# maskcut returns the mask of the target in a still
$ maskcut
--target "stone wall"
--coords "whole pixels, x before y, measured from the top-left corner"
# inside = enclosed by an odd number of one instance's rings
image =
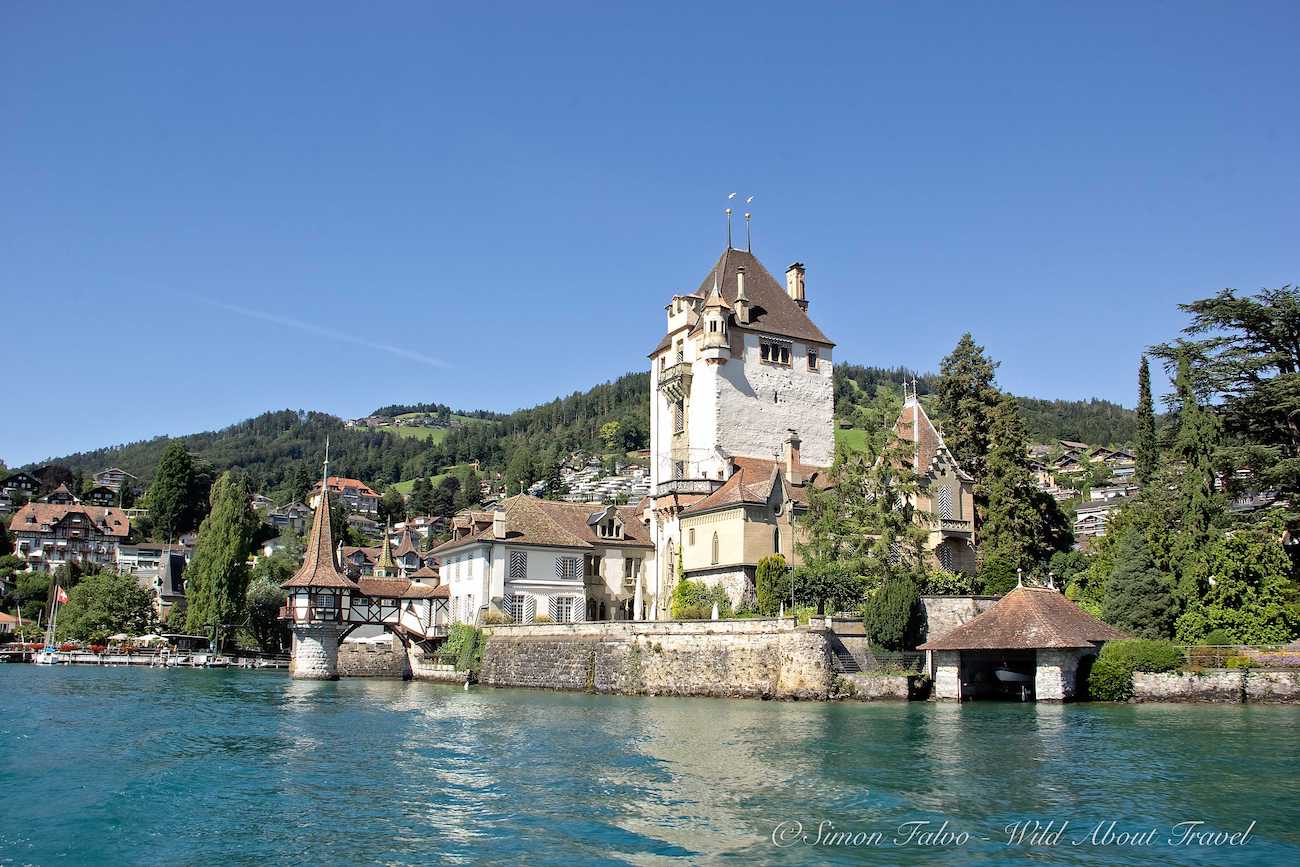
[[[292,629],[292,650],[290,662],[290,675],[296,679],[321,680],[337,680],[337,662],[340,628],[335,624],[317,624],[309,625],[295,624]]]
[[[940,638],[994,605],[1000,597],[992,596],[922,596],[921,601],[923,611],[922,642]]]
[[[489,627],[480,681],[488,685],[581,690],[614,694],[823,699],[830,695],[832,678],[826,634],[821,630],[796,628],[792,620],[752,620],[744,621],[624,622]]]
[[[1134,700],[1140,702],[1194,702],[1239,703],[1245,702],[1290,703],[1300,702],[1300,672],[1284,671],[1262,671],[1243,669],[1215,669],[1197,672],[1149,673],[1138,672],[1134,673]]]
[[[405,649],[398,639],[394,638],[385,643],[359,642],[344,641],[338,651],[338,673],[340,677],[372,677],[405,678],[410,676],[410,670]]]
[[[840,675],[836,684],[838,696],[858,700],[907,700],[910,696],[909,678],[904,675],[891,675],[867,673],[845,673]]]
[[[1034,695],[1035,701],[1070,701],[1076,696],[1076,675],[1082,656],[1096,656],[1096,651],[1037,649]]]

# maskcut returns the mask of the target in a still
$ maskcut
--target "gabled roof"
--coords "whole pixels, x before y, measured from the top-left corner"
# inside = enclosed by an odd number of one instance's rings
[[[693,295],[703,299],[708,299],[716,283],[726,307],[733,306],[737,296],[737,269],[745,268],[745,293],[750,303],[750,321],[747,325],[733,324],[733,327],[830,346],[834,345],[798,304],[788,295],[784,286],[775,279],[751,252],[728,248],[722,254]],[[671,345],[671,335],[667,335],[650,355],[655,355]]]
[[[588,523],[592,504],[542,500],[524,494],[504,499],[498,506],[506,512],[506,535],[503,541],[512,544],[575,548],[622,547],[653,547],[646,529],[640,522],[634,507],[624,506],[616,507],[618,515],[624,526],[624,539],[604,539],[599,537],[596,527]],[[439,554],[470,544],[485,541],[494,541],[491,513],[482,513],[488,516],[487,526],[438,546],[433,553]]]
[[[411,533],[409,529],[403,529],[398,538],[398,544],[393,552],[393,556],[399,558],[411,553],[420,554],[415,544]]]
[[[331,491],[341,493],[347,488],[356,488],[359,495],[370,497],[376,497],[380,496],[361,480],[345,477],[331,476],[326,479],[326,483]],[[318,492],[320,488],[319,482],[312,489],[313,493]]]
[[[759,458],[733,457],[735,470],[722,486],[703,499],[688,506],[680,512],[683,517],[741,505],[761,505],[770,502],[776,485],[781,484],[781,497],[801,505],[807,505],[807,491],[809,487],[824,488],[829,486],[829,476],[822,468],[800,463],[801,484],[795,485],[786,478],[783,462]]]
[[[84,515],[100,534],[126,539],[130,531],[130,521],[123,511],[115,507],[106,507],[78,504],[61,504],[35,502],[27,504],[16,512],[10,522],[10,532],[51,532],[54,526],[73,514],[79,513]]]
[[[303,564],[293,576],[281,584],[282,588],[315,587],[357,589],[357,585],[340,571],[334,560],[334,548],[330,523],[329,494],[326,490],[315,513]]]
[[[1126,638],[1125,634],[1084,611],[1052,588],[1020,586],[1013,590],[988,609],[945,635],[921,645],[919,650],[1009,650],[1086,648],[1097,642]]]
[[[949,463],[964,481],[972,479],[961,467],[945,444],[941,435],[918,400],[909,396],[895,425],[895,432],[902,439],[913,444],[913,470],[920,475],[928,473],[938,460]]]

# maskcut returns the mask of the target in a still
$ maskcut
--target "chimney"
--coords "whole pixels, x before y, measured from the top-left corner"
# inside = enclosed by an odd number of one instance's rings
[[[746,325],[750,323],[750,303],[745,290],[745,268],[742,266],[737,268],[737,293],[735,305],[736,317],[737,323]]]
[[[806,312],[808,305],[805,292],[805,266],[798,261],[789,266],[786,273],[788,295],[793,300]]]
[[[790,429],[783,445],[784,470],[786,478],[791,484],[798,485],[802,484],[800,469],[800,450],[801,442],[797,433],[794,429]]]
[[[506,520],[507,516],[505,510],[498,508],[493,511],[493,519],[492,526],[494,539],[502,540],[506,538]]]

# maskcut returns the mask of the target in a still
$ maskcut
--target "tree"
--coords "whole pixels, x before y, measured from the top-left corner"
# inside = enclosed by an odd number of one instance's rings
[[[511,455],[505,474],[506,495],[511,496],[522,493],[536,481],[535,471],[531,454],[526,446],[517,446]]]
[[[1147,358],[1144,354],[1139,362],[1136,449],[1136,460],[1135,475],[1137,483],[1141,486],[1148,484],[1156,469],[1159,457],[1151,390],[1149,365]]]
[[[202,511],[201,505],[194,501],[201,488],[201,483],[196,474],[193,458],[179,441],[172,441],[164,451],[147,494],[147,502],[152,525],[165,541],[171,541],[180,535],[193,529]]]
[[[1108,579],[1101,608],[1102,619],[1114,626],[1136,637],[1154,639],[1172,637],[1178,607],[1173,595],[1170,576],[1158,569],[1150,546],[1140,528],[1131,528],[1119,543],[1115,567]]]
[[[619,450],[622,443],[621,437],[622,429],[620,422],[616,420],[612,420],[600,426],[599,431],[599,436],[607,451],[615,451]]]
[[[291,637],[287,624],[279,618],[279,611],[287,599],[287,594],[280,586],[281,582],[292,576],[292,571],[279,581],[265,574],[254,577],[249,584],[246,601],[246,615],[249,628],[262,651],[270,653],[279,652],[288,646]],[[257,566],[267,561],[262,559]]]
[[[381,497],[378,508],[379,520],[389,524],[405,521],[407,514],[406,502],[401,493],[391,486]]]
[[[461,481],[459,508],[472,508],[479,505],[481,500],[481,483],[479,475],[472,466],[465,468]]]
[[[1223,511],[1223,504],[1215,493],[1216,475],[1213,459],[1218,437],[1218,425],[1213,415],[1200,404],[1193,386],[1189,353],[1184,352],[1178,360],[1178,373],[1175,385],[1180,407],[1177,417],[1177,430],[1170,452],[1177,462],[1178,484],[1178,519],[1175,545],[1182,575],[1178,591],[1182,604],[1187,605],[1200,594],[1199,573],[1193,566],[1210,541],[1212,527]]]
[[[889,651],[900,651],[915,643],[916,610],[919,604],[919,595],[915,582],[907,575],[891,577],[867,599],[864,609],[864,626],[871,645]]]
[[[453,474],[443,477],[432,491],[430,499],[430,515],[449,516],[457,512],[460,487],[459,481]]]
[[[212,488],[210,513],[200,526],[197,544],[186,574],[188,608],[185,627],[191,632],[206,633],[215,626],[235,623],[242,619],[249,578],[247,562],[260,522],[249,503],[250,494],[246,479],[226,471]]]
[[[430,515],[437,514],[433,505],[433,490],[427,478],[422,476],[414,480],[409,505],[411,515]]]
[[[0,557],[9,555],[13,550],[13,543],[9,532],[3,520],[0,520]]]
[[[756,599],[756,608],[759,613],[766,616],[773,616],[779,613],[783,602],[790,598],[791,576],[784,557],[778,553],[760,559],[757,564],[755,577]]]
[[[1261,644],[1288,643],[1300,635],[1300,587],[1290,578],[1291,564],[1280,543],[1262,533],[1246,531],[1218,538],[1205,553],[1208,590],[1176,622],[1177,639],[1186,642],[1199,642],[1213,630],[1223,630],[1231,637],[1232,643]]]
[[[69,601],[61,608],[57,619],[59,636],[100,641],[113,634],[121,632],[137,634],[144,634],[152,627],[155,617],[153,593],[141,586],[134,576],[111,573],[97,573],[85,577],[69,594]]]
[[[992,416],[1001,396],[994,383],[997,364],[988,358],[983,347],[976,344],[969,332],[962,336],[954,350],[942,360],[937,387],[939,415],[943,422],[945,442],[961,466],[975,479],[977,498],[982,499],[981,486],[985,479],[992,435]]]

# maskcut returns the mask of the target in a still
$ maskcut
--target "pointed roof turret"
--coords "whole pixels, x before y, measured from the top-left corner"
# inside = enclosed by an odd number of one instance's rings
[[[391,535],[391,521],[386,527],[383,539],[381,552],[375,566],[376,575],[381,574],[380,569],[385,577],[396,573],[396,565],[392,553],[390,537]]]
[[[281,584],[282,588],[322,587],[356,590],[357,586],[339,570],[334,559],[334,546],[330,521],[329,488],[323,484],[320,503],[316,510],[303,564],[293,576]],[[324,472],[328,473],[328,442]]]

